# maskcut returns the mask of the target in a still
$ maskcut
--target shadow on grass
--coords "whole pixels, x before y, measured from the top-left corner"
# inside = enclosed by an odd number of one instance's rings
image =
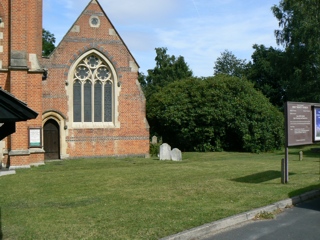
[[[319,184],[308,186],[310,187],[307,187],[300,189],[295,190],[289,193],[288,195],[290,198],[293,197],[297,196],[304,193],[315,190],[319,190],[320,188],[320,181]]]
[[[320,198],[319,194],[316,198],[310,199],[309,199],[305,202],[301,204],[298,204],[296,207],[313,210],[318,211],[320,212]],[[320,182],[319,184],[310,186],[305,188],[299,189],[293,191],[288,194],[290,198],[293,197],[297,196],[304,193],[320,189]]]
[[[240,182],[245,183],[252,183],[254,184],[261,183],[275,179],[280,178],[281,178],[281,171],[268,170],[270,171],[266,171],[250,175],[248,175],[243,177],[232,179],[232,181]],[[289,173],[289,175],[294,175],[294,173]]]

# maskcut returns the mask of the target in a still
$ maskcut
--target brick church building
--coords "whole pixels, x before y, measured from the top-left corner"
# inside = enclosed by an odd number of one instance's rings
[[[29,108],[39,114],[35,119],[16,123],[15,133],[0,141],[0,160],[3,166],[12,168],[27,167],[32,165],[43,164],[45,160],[88,157],[129,156],[147,156],[149,151],[149,127],[146,119],[145,106],[145,98],[138,82],[138,64],[112,24],[97,0],[90,0],[87,6],[49,57],[42,58],[42,0],[1,0],[0,5],[0,87],[14,97],[27,104]]]

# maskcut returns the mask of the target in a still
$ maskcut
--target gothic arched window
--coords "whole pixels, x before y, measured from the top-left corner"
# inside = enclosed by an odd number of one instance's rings
[[[73,74],[73,122],[113,122],[113,90],[114,80],[110,69],[106,63],[101,58],[94,54],[90,54],[80,61],[76,67]]]

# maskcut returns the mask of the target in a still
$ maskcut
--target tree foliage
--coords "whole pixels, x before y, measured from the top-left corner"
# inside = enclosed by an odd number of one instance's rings
[[[43,29],[42,34],[42,55],[44,56],[48,56],[55,48],[55,40],[54,34],[53,34],[47,30]]]
[[[222,52],[220,57],[218,57],[215,63],[214,68],[214,75],[222,74],[226,74],[231,76],[235,76],[241,78],[245,76],[247,68],[247,64],[246,60],[238,59],[231,51],[225,50],[226,51]]]
[[[284,103],[287,99],[288,80],[287,80],[290,75],[290,62],[285,52],[281,50],[270,47],[268,48],[263,45],[259,45],[255,44],[253,47],[255,50],[252,56],[252,61],[249,65],[247,74],[247,78],[254,83],[254,87],[262,92],[270,101],[274,105],[280,108],[284,107]]]
[[[272,7],[273,12],[275,16],[279,21],[279,25],[282,29],[275,31],[276,37],[278,43],[287,47],[293,46],[297,47],[299,46],[303,46],[306,48],[314,48],[319,49],[320,44],[318,40],[320,36],[320,31],[319,27],[320,21],[320,4],[319,0],[308,0],[304,1],[298,0],[281,0],[278,6],[276,5]]]
[[[272,9],[275,16],[278,20],[280,29],[275,31],[277,42],[285,47],[285,51],[289,63],[286,67],[290,67],[291,73],[288,77],[287,94],[289,100],[304,101],[319,101],[320,95],[319,79],[320,73],[320,30],[319,26],[320,22],[320,2],[317,0],[309,0],[305,1],[297,0],[281,0],[279,5],[275,5]]]
[[[147,100],[155,92],[169,83],[183,79],[185,79],[192,76],[193,74],[189,67],[182,56],[176,57],[172,55],[167,54],[167,48],[156,48],[156,58],[155,56],[156,65],[154,69],[148,69],[148,75],[143,78],[141,75],[140,82],[146,81],[142,84]]]
[[[152,95],[149,104],[149,124],[157,128],[158,134],[162,136],[164,142],[168,142],[171,146],[178,147],[183,150],[187,151],[211,151],[230,150],[256,152],[265,151],[280,148],[283,144],[283,116],[262,94],[253,88],[253,84],[245,80],[239,81],[239,78],[225,75],[218,75],[218,76],[202,79],[196,78],[192,78],[182,81],[177,81],[167,85],[158,92]]]

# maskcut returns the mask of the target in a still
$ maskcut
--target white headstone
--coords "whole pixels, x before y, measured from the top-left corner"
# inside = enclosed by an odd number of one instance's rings
[[[174,161],[182,161],[182,155],[181,151],[177,148],[174,148],[171,152],[171,159]]]
[[[157,136],[153,136],[152,139],[152,144],[157,144],[158,143]]]
[[[163,143],[160,147],[160,160],[171,160],[171,146],[166,143]]]

